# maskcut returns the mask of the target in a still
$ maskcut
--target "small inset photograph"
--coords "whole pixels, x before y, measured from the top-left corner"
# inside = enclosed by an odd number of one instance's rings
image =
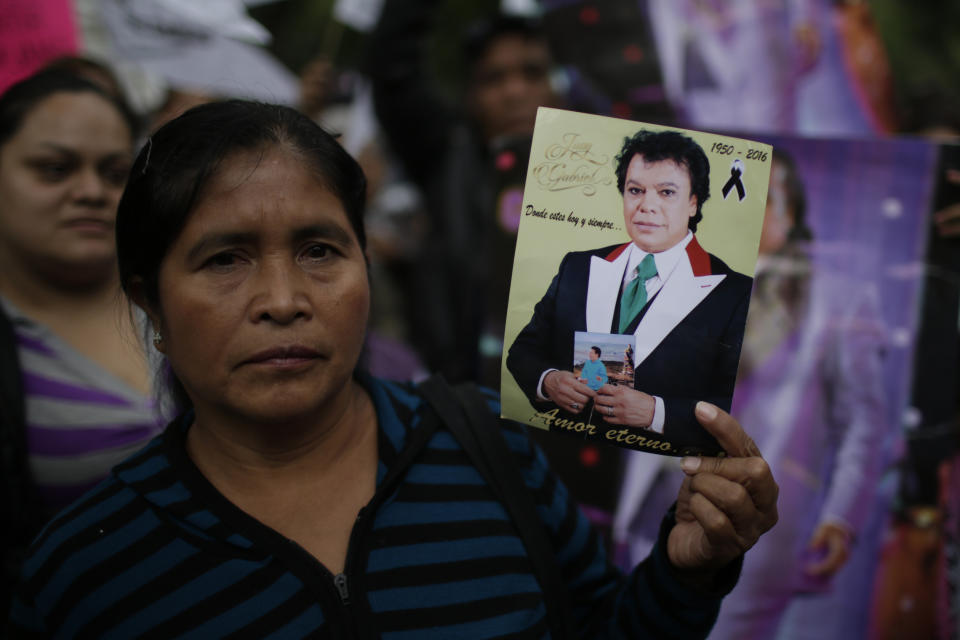
[[[596,392],[606,384],[632,386],[634,373],[633,358],[635,350],[635,335],[607,334],[575,331],[573,372],[576,377]]]

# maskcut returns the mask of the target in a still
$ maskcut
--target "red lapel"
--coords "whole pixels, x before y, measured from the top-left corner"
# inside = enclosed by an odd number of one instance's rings
[[[616,260],[623,252],[625,250],[629,247],[631,243],[629,242],[617,247],[607,255],[604,257],[606,261],[612,262]]]
[[[694,276],[697,277],[712,275],[710,263],[710,256],[699,244],[695,236],[693,237],[686,247],[687,256]]]

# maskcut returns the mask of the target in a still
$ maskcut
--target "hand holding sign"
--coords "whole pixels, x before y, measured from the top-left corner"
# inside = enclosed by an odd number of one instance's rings
[[[702,402],[697,405],[696,414],[701,423],[718,441],[729,457],[721,458],[684,458],[682,466],[687,474],[678,497],[675,526],[669,534],[667,551],[670,562],[692,580],[709,584],[716,570],[724,567],[751,547],[763,533],[773,527],[778,518],[776,503],[779,489],[758,448],[733,417],[712,405]]]

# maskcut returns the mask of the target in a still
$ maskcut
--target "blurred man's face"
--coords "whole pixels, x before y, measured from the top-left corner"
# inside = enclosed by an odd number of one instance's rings
[[[765,215],[760,238],[759,251],[760,255],[769,255],[775,253],[785,245],[790,231],[794,223],[793,213],[790,209],[789,200],[787,192],[787,167],[775,160],[772,162]]]
[[[538,106],[555,106],[556,98],[549,81],[550,57],[546,44],[538,39],[528,39],[519,35],[504,35],[494,40],[485,53],[475,64],[468,94],[469,110],[480,126],[484,136],[488,141],[501,136],[528,136],[532,134]]]

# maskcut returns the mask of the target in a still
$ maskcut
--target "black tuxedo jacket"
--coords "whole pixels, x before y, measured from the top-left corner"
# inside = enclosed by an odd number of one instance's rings
[[[636,337],[634,388],[663,399],[665,408],[664,437],[677,445],[717,451],[716,441],[698,423],[693,413],[696,402],[703,399],[729,411],[753,279],[732,270],[719,259],[703,250],[694,237],[686,247],[686,254],[642,312],[634,333]],[[540,377],[548,369],[571,370],[575,331],[613,333],[629,244],[566,254],[545,295],[535,307],[533,317],[508,350],[507,367],[532,403],[543,406],[536,393]]]

